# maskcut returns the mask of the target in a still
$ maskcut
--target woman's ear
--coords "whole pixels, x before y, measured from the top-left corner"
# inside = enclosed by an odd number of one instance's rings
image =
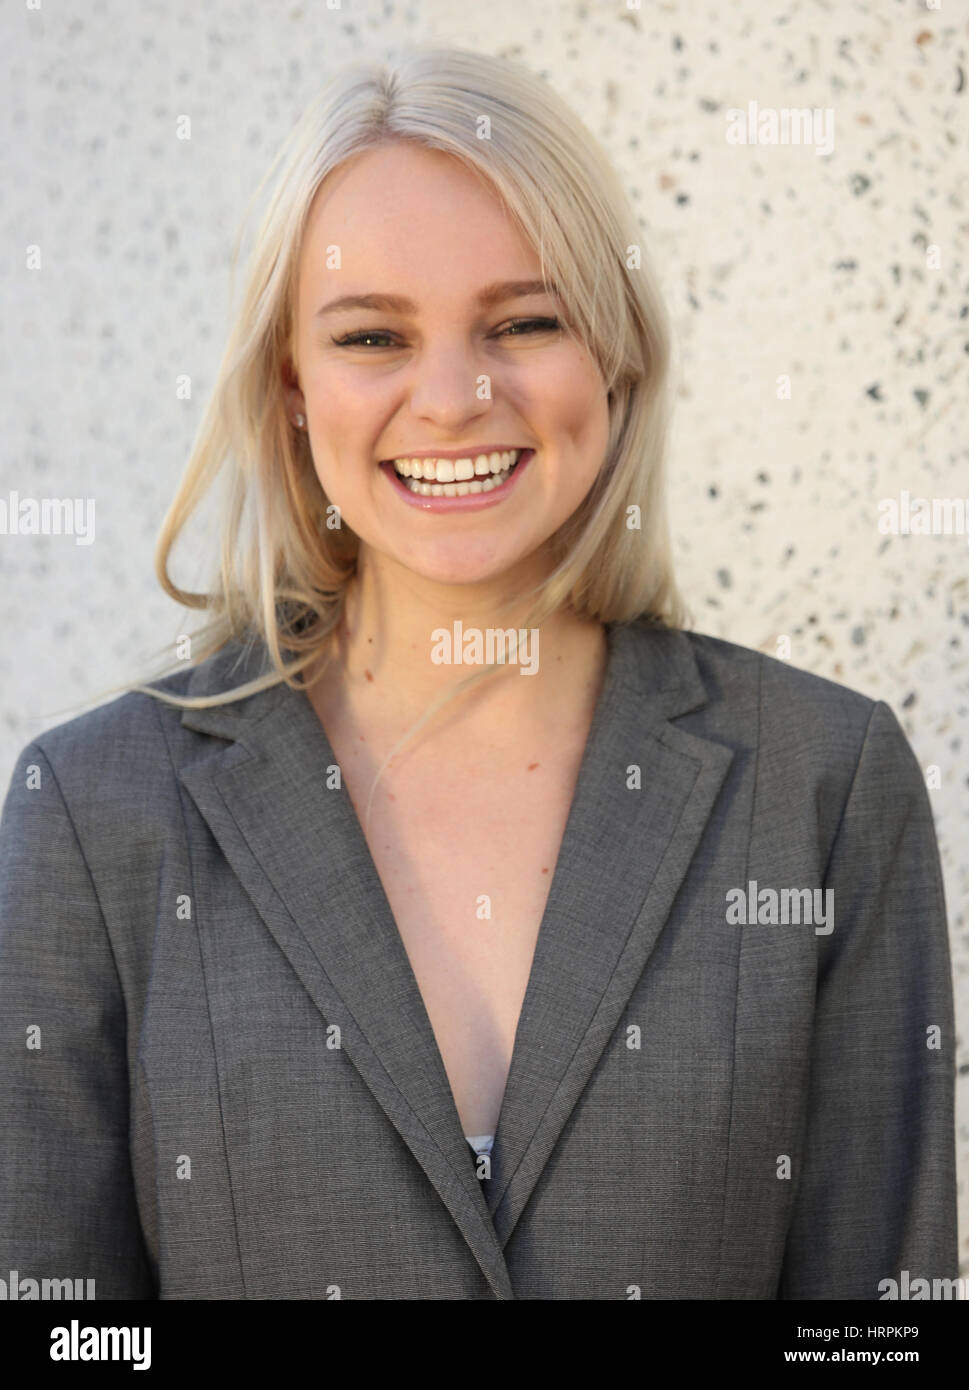
[[[283,362],[281,371],[286,408],[290,419],[294,421],[297,415],[306,416],[306,406],[304,397],[299,385],[298,375],[291,359],[287,356]]]

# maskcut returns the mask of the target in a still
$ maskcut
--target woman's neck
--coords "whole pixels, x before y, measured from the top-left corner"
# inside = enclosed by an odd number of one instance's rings
[[[310,698],[325,726],[332,720],[402,732],[425,713],[428,705],[501,653],[508,628],[518,632],[518,653],[512,651],[506,667],[455,698],[430,723],[442,732],[446,726],[457,739],[472,730],[477,738],[492,736],[503,746],[514,731],[530,735],[576,715],[581,720],[596,704],[605,672],[607,645],[604,625],[561,609],[543,621],[540,629],[521,629],[533,596],[496,614],[499,604],[494,594],[424,584],[405,577],[390,603],[386,585],[351,583],[332,658],[310,689]]]

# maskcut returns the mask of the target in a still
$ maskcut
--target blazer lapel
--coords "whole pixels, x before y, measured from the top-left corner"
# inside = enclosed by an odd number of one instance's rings
[[[686,636],[637,623],[608,627],[609,659],[550,890],[516,1038],[488,1181],[478,1181],[423,1000],[349,796],[326,782],[337,761],[307,697],[282,684],[225,706],[185,710],[182,725],[227,740],[201,752],[179,775],[276,941],[326,1020],[341,1027],[342,1046],[449,1209],[498,1299],[515,1297],[502,1251],[641,974],[702,834],[733,756],[728,748],[677,729],[668,721],[705,703],[707,695]],[[187,694],[213,694],[268,669],[261,651],[232,644],[193,671]],[[640,768],[641,790],[627,789],[628,769]]]
[[[486,1196],[502,1246],[506,1245],[559,1136],[614,1031],[651,954],[709,818],[734,754],[729,748],[674,728],[668,721],[706,703],[707,696],[689,641],[682,633],[638,625],[611,628],[609,669],[587,744],[550,891],[516,1037],[511,1067],[497,1130],[491,1179]],[[639,789],[628,786],[638,771]]]
[[[460,1124],[440,1054],[403,944],[348,795],[326,783],[337,762],[311,704],[302,694],[282,684],[234,705],[185,711],[183,725],[234,740],[181,769],[180,776],[244,888],[327,1022],[340,1025],[342,1047],[446,1204],[498,1299],[513,1299],[508,1272]],[[196,668],[188,693],[195,696],[218,688],[231,659],[228,653],[210,669]],[[227,684],[238,685],[258,672],[234,670]]]

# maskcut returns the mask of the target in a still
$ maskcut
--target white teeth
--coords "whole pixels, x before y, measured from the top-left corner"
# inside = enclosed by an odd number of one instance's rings
[[[480,477],[443,484],[415,478],[404,478],[405,485],[414,493],[425,496],[439,496],[452,497],[491,491],[500,486],[508,479],[512,470],[511,464],[495,474],[490,474],[486,477]],[[502,454],[502,459],[509,456]]]
[[[426,496],[439,496],[452,497],[491,491],[500,486],[510,475],[510,468],[497,475],[490,476],[486,479],[476,479],[448,484],[431,483],[411,478],[404,480],[406,486],[414,493]]]
[[[419,485],[421,480],[431,486],[463,483],[468,482],[471,492],[491,489],[475,486],[471,480],[506,474],[521,456],[522,450],[514,449],[455,460],[449,459],[421,459],[401,458],[393,460],[395,471],[403,478],[418,481],[418,486],[412,486],[412,491],[424,491]],[[465,495],[447,490],[443,495]],[[423,495],[441,495],[432,491]]]

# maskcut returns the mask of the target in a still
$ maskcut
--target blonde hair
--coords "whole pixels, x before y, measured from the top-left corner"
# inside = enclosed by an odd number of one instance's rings
[[[522,627],[536,626],[561,607],[607,624],[647,617],[659,625],[684,626],[688,620],[672,574],[665,492],[665,457],[669,418],[670,334],[666,311],[632,210],[603,150],[563,100],[541,78],[511,61],[447,47],[405,47],[383,60],[358,62],[340,71],[312,102],[290,133],[253,197],[274,184],[247,266],[242,300],[188,464],[159,536],[155,567],[161,585],[178,603],[207,612],[208,620],[192,641],[194,665],[235,639],[264,642],[272,669],[237,688],[196,699],[143,684],[126,686],[183,708],[225,704],[281,682],[305,689],[298,677],[315,661],[330,658],[348,583],[355,573],[358,541],[348,526],[327,527],[327,500],[313,466],[307,435],[289,423],[282,371],[287,357],[294,361],[297,273],[307,214],[323,180],[349,158],[378,145],[405,140],[452,155],[486,178],[540,259],[543,279],[554,287],[572,331],[597,362],[609,393],[609,434],[603,466],[588,496],[548,543],[552,566]],[[208,593],[180,589],[169,576],[169,557],[180,532],[222,470],[227,470],[228,498],[223,517],[220,566]],[[407,738],[445,701],[499,667],[493,662],[439,697]],[[638,508],[639,528],[628,525],[629,508]],[[232,261],[234,279],[245,218]]]

